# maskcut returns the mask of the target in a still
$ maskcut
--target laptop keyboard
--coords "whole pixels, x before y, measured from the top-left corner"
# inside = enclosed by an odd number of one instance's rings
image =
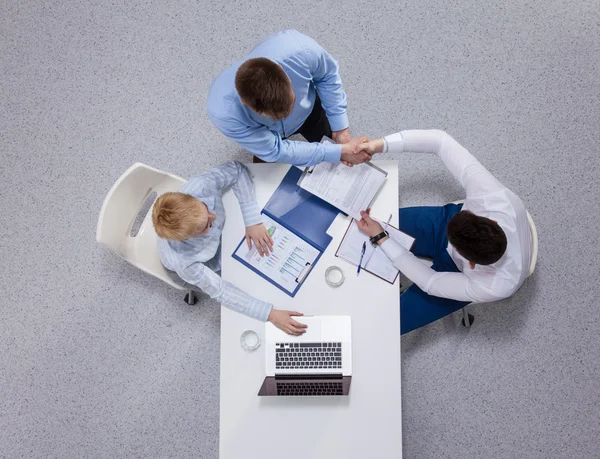
[[[327,343],[276,343],[276,369],[342,369],[342,346],[340,342],[329,342]]]
[[[343,395],[343,382],[277,382],[277,395],[300,396],[319,395],[317,396],[336,395]]]

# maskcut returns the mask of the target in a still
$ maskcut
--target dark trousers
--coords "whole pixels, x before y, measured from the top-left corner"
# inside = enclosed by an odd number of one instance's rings
[[[320,142],[323,136],[332,137],[332,131],[329,122],[318,95],[316,95],[315,103],[312,111],[298,131],[293,134],[299,133],[309,142]]]
[[[463,205],[449,204],[442,207],[412,207],[399,209],[399,229],[415,238],[415,242],[411,251],[415,256],[433,259],[432,269],[439,272],[460,272],[447,251],[448,242],[446,228],[450,219],[461,210]],[[400,303],[401,315],[401,334],[406,333],[435,321],[469,304],[469,302],[463,302],[429,295],[414,284],[401,295]]]
[[[303,124],[293,135],[299,133],[309,142],[320,142],[323,136],[332,137],[332,133],[330,125],[325,112],[322,107],[320,99],[317,94],[313,109]],[[254,163],[263,163],[264,161],[254,155],[253,160]]]

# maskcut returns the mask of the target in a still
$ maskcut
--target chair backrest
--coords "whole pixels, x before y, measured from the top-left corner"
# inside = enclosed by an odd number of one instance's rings
[[[534,222],[531,216],[528,211],[526,211],[532,239],[532,254],[528,273],[528,277],[532,275],[535,269],[538,253],[538,236],[536,227]],[[454,204],[464,204],[465,200],[460,200],[452,202]]]
[[[133,265],[145,272],[162,280],[175,288],[182,289],[168,274],[159,259],[157,244],[157,237],[151,220],[152,206],[156,198],[165,192],[176,191],[187,181],[178,176],[164,172],[140,163],[135,163],[128,170],[124,172],[112,187],[105,198],[98,221],[96,235],[97,242],[105,246]]]

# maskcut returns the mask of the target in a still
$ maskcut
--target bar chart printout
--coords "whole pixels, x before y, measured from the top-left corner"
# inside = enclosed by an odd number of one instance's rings
[[[235,255],[240,258],[290,293],[293,293],[298,285],[297,279],[303,280],[306,271],[313,265],[320,252],[308,243],[267,216],[263,214],[263,221],[273,240],[274,251],[268,256],[261,257],[255,245],[249,251],[245,242],[236,250]]]

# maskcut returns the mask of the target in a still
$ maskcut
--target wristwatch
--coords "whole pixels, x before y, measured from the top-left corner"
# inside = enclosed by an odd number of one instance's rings
[[[370,238],[370,241],[373,246],[377,246],[377,242],[386,237],[389,237],[389,233],[386,231],[382,231],[382,232]]]

